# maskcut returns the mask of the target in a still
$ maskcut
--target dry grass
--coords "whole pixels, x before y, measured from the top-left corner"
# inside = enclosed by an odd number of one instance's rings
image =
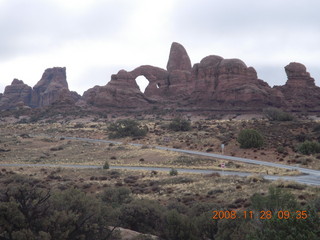
[[[299,184],[292,182],[285,182],[281,181],[271,182],[262,179],[257,174],[249,177],[223,176],[216,174],[209,175],[191,174],[185,174],[179,173],[178,176],[169,176],[169,172],[160,172],[153,174],[149,171],[104,170],[102,169],[83,169],[26,167],[22,168],[12,167],[7,167],[0,170],[0,185],[4,175],[20,174],[30,176],[50,184],[52,188],[64,189],[68,187],[74,187],[82,189],[91,194],[98,194],[110,187],[119,186],[123,186],[131,189],[133,198],[156,200],[166,205],[173,199],[186,205],[191,206],[195,203],[208,202],[215,204],[221,208],[241,209],[250,205],[250,197],[255,193],[267,193],[270,186],[290,189],[302,203],[319,195],[319,188]]]

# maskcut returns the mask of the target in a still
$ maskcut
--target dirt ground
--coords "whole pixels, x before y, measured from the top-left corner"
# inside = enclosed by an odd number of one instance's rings
[[[154,146],[166,146],[175,148],[188,149],[217,153],[221,153],[221,143],[225,144],[225,154],[235,156],[244,157],[266,161],[283,162],[296,153],[290,153],[286,152],[280,155],[272,148],[270,149],[264,148],[257,150],[246,150],[240,149],[235,139],[238,122],[234,123],[233,132],[225,130],[224,122],[214,123],[195,123],[192,131],[176,133],[164,129],[163,124],[149,122],[145,122],[149,129],[149,132],[145,138],[138,139],[130,138],[118,139],[124,144],[118,144],[96,143],[65,139],[63,136],[85,137],[99,139],[108,139],[107,125],[104,123],[78,123],[63,124],[59,123],[45,124],[6,124],[1,126],[0,141],[0,161],[3,163],[35,163],[68,164],[96,165],[101,166],[107,161],[111,165],[134,166],[148,166],[161,167],[184,168],[206,169],[221,170],[221,164],[225,164],[225,170],[249,172],[265,174],[290,175],[300,174],[298,172],[275,168],[205,157],[196,156],[161,150],[151,147]],[[143,147],[136,147],[126,144],[127,142],[141,143]],[[311,161],[309,165],[310,168],[315,161]],[[281,161],[279,157],[283,158]]]

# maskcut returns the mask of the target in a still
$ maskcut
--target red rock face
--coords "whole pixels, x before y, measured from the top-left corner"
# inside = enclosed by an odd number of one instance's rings
[[[95,106],[104,107],[108,106],[126,108],[136,108],[134,109],[146,108],[155,105],[177,108],[200,108],[220,110],[251,110],[258,111],[270,106],[281,107],[296,109],[296,107],[304,106],[309,108],[313,108],[318,104],[314,100],[312,104],[311,99],[315,100],[320,96],[313,80],[302,64],[296,63],[289,64],[285,69],[288,76],[288,81],[285,86],[272,88],[265,82],[259,79],[255,70],[253,67],[247,67],[245,63],[239,59],[225,59],[219,56],[211,55],[204,58],[198,63],[191,68],[191,63],[188,55],[183,46],[177,43],[173,43],[171,47],[167,66],[167,70],[147,65],[141,66],[130,72],[122,71],[112,77],[111,81],[105,87],[96,87],[88,91],[83,98],[86,102]],[[135,80],[137,77],[143,75],[150,81],[144,94],[140,92]],[[291,98],[293,92],[300,96],[299,100]],[[306,96],[308,92],[302,89],[308,89],[312,96]],[[303,99],[308,99],[306,104]]]
[[[173,42],[171,46],[168,63],[167,64],[167,71],[170,72],[175,71],[173,70],[191,71],[191,62],[189,57],[185,49],[181,44],[174,42]]]
[[[14,79],[11,85],[6,87],[3,95],[0,101],[0,109],[7,109],[14,108],[18,106],[27,106],[35,108],[39,107],[48,106],[57,101],[70,103],[74,103],[80,99],[80,95],[75,92],[70,92],[68,88],[68,84],[66,80],[66,68],[51,68],[46,70],[43,75],[40,81],[35,85],[33,89],[24,83],[20,80]]]
[[[279,91],[283,94],[285,100],[285,104],[288,109],[298,111],[303,111],[307,110],[320,111],[319,101],[320,103],[320,88],[316,86],[314,80],[307,71],[305,66],[300,63],[293,62],[285,67],[285,69],[288,79],[284,86],[278,86],[274,88]]]
[[[148,104],[152,102],[152,100],[148,99],[140,90],[136,83],[135,79],[131,73],[124,70],[120,70],[117,74],[112,75],[111,80],[107,85],[102,87],[96,86],[94,88],[90,89],[84,93],[83,98],[84,101],[97,107],[104,108],[142,108],[147,107]]]
[[[32,93],[32,88],[27,85],[23,83],[23,81],[16,79],[15,78],[11,84],[11,85],[7,86],[5,89],[3,96],[0,101],[0,109],[7,109],[14,108],[18,106],[22,106],[24,105],[28,106],[30,102]]]
[[[260,111],[264,108],[271,106],[279,107],[294,111],[320,111],[320,88],[316,86],[314,80],[306,70],[305,66],[299,63],[291,63],[285,67],[288,79],[285,85],[271,88],[267,83],[259,79],[254,68],[247,66],[241,59],[227,59],[214,55],[207,56],[191,68],[191,61],[184,47],[177,43],[173,43],[171,47],[167,66],[167,70],[148,65],[143,65],[131,71],[120,70],[117,74],[112,75],[107,85],[103,86],[96,86],[86,91],[80,100],[77,93],[69,91],[65,68],[52,68],[45,71],[40,81],[32,89],[21,81],[15,79],[11,85],[6,87],[4,94],[0,96],[0,109],[4,109],[22,105],[37,107],[49,106],[53,103],[59,102],[65,105],[76,103],[78,107],[95,107],[101,109],[125,111],[129,109],[138,111],[152,108],[154,106],[185,110],[200,110],[234,111]],[[145,76],[149,82],[144,94],[141,92],[135,80],[139,76]]]
[[[39,107],[48,106],[57,101],[64,101],[68,100],[73,101],[77,101],[80,97],[79,95],[70,92],[68,88],[68,84],[66,78],[66,68],[54,67],[55,68],[50,68],[45,71],[40,80],[33,88],[31,103],[31,107]]]

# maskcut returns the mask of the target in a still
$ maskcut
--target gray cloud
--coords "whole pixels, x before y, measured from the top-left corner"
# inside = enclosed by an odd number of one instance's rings
[[[0,43],[0,59],[7,59],[22,54],[31,54],[57,47],[66,42],[71,40],[78,41],[82,39],[102,38],[105,37],[114,38],[123,27],[128,19],[132,7],[130,3],[123,4],[123,0],[118,1],[114,0],[105,2],[101,0],[84,12],[79,14],[66,11],[53,2],[48,1],[36,0],[25,1],[23,0],[11,0],[0,3],[0,30],[1,34]]]

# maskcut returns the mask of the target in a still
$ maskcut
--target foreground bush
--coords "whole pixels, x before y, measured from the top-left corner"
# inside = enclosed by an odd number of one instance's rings
[[[291,121],[293,120],[293,116],[290,114],[285,112],[280,109],[270,107],[263,110],[264,113],[267,118],[272,121]]]
[[[102,239],[117,239],[106,226],[111,225],[110,209],[95,198],[89,196],[77,189],[71,188],[64,191],[57,191],[53,192],[43,187],[43,185],[36,180],[31,179],[19,176],[14,176],[6,188],[0,191],[0,239],[55,239],[67,240],[80,239],[91,239],[95,240]]]
[[[298,148],[298,151],[302,153],[303,154],[308,155],[318,153],[320,153],[320,143],[316,142],[308,141],[303,142]]]
[[[129,119],[126,119],[122,120],[118,120],[117,122],[113,123],[112,122],[108,128],[110,138],[114,138],[131,137],[142,137],[146,135],[148,131],[147,127],[140,127],[138,122],[134,120]]]
[[[263,142],[263,138],[261,134],[255,130],[251,129],[244,129],[239,133],[237,141],[240,143],[240,147],[243,148],[257,148],[262,147],[264,140]]]
[[[191,129],[191,125],[189,121],[185,119],[181,118],[176,118],[174,119],[173,119],[169,125],[169,129],[175,131],[189,131]]]

